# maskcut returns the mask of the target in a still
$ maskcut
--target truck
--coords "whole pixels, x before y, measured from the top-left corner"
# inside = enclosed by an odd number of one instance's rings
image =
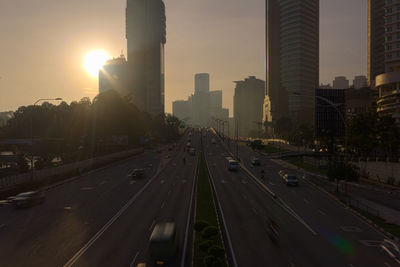
[[[163,265],[166,263],[172,262],[174,260],[177,250],[176,226],[174,222],[165,222],[156,224],[151,234],[150,239],[150,254],[152,258],[156,263],[158,265]]]
[[[226,157],[227,163],[228,164],[227,167],[229,171],[237,171],[239,167],[239,166],[238,162],[231,157]]]

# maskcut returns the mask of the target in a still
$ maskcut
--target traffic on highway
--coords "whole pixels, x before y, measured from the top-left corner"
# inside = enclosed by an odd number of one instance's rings
[[[195,129],[189,128],[182,136],[178,142],[146,151],[141,154],[102,167],[45,188],[22,193],[0,201],[0,266],[126,266],[143,267],[156,266],[197,267],[194,257],[197,252],[195,244],[197,192],[197,184],[200,158],[204,156],[225,253],[223,266],[244,267],[285,266],[292,267],[305,266],[363,266],[400,266],[398,244],[387,237],[344,205],[302,178],[303,174],[280,165],[244,144],[238,145],[237,152],[233,143],[211,129]],[[205,264],[201,266],[217,266]]]

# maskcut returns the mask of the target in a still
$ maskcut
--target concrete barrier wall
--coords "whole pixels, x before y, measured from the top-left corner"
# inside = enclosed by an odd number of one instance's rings
[[[143,152],[142,148],[136,149],[125,151],[115,153],[81,161],[67,164],[55,167],[35,171],[33,179],[32,180],[31,173],[22,174],[4,177],[0,179],[0,191],[4,191],[16,186],[22,184],[29,182],[35,182],[40,181],[52,176],[59,175],[65,175],[73,173],[78,173],[79,170],[84,170],[89,168],[94,165],[98,165],[105,164],[112,161],[120,159],[129,157]]]
[[[361,175],[365,177],[379,181],[385,183],[392,182],[396,185],[400,185],[400,163],[385,162],[379,161],[361,161],[357,162],[353,162],[353,164],[359,167]]]

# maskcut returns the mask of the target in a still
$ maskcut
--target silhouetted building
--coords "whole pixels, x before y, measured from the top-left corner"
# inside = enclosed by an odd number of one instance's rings
[[[209,92],[210,85],[210,81],[209,74],[207,73],[198,73],[200,74],[195,74],[195,93],[198,92]]]
[[[190,102],[186,100],[177,100],[172,103],[173,107],[173,115],[177,117],[182,120],[189,120],[191,116],[190,113],[191,113],[191,109]]]
[[[264,120],[272,124],[284,116],[290,116],[294,122],[314,122],[314,92],[319,84],[319,0],[287,0],[283,1],[275,0],[266,0],[266,95],[264,103]]]
[[[323,84],[321,83],[319,87],[319,88],[324,89],[332,89],[332,86],[329,84]]]
[[[359,89],[368,87],[368,84],[367,77],[362,75],[358,75],[360,76],[355,76],[354,80],[353,81],[353,85],[354,89]]]
[[[164,112],[164,46],[166,42],[166,25],[165,6],[163,0],[127,0],[126,17],[126,33],[128,53],[127,57],[128,63],[132,71],[132,77],[130,90],[132,91],[133,100],[139,109],[146,111],[151,114],[156,115]]]
[[[345,90],[346,114],[346,119],[351,119],[357,115],[369,112],[376,110],[377,91],[368,87],[362,88],[353,88]]]
[[[374,88],[375,86],[375,78],[376,76],[385,72],[385,49],[384,45],[385,41],[385,17],[385,10],[384,8],[385,4],[385,0],[368,0],[368,60],[367,71],[368,85]],[[389,17],[388,20],[392,20]]]
[[[119,58],[115,58],[107,61],[99,72],[99,91],[100,93],[104,92],[108,90],[114,90],[118,92],[123,96],[131,94],[131,86],[130,79],[132,75],[131,71],[124,56],[122,54]]]
[[[263,107],[265,92],[265,82],[253,76],[251,76],[242,81],[235,81],[236,84],[234,98],[234,118],[236,122],[238,129],[238,133],[240,137],[257,137],[262,129],[263,115]]]
[[[346,77],[342,76],[337,76],[339,77],[335,77],[335,79],[333,81],[333,89],[348,89],[350,87],[349,82],[349,81]]]
[[[346,108],[345,101],[345,89],[315,89],[315,134],[317,139],[326,138],[330,138],[334,140],[338,138],[343,138],[345,135],[345,124],[346,116],[345,112]]]

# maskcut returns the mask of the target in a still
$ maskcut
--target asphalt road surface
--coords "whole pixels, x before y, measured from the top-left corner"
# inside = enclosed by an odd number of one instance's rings
[[[121,161],[83,176],[78,179],[47,191],[45,203],[28,209],[16,209],[10,206],[0,208],[0,266],[135,266],[140,262],[145,262],[152,267],[152,260],[149,256],[148,245],[149,237],[153,227],[157,222],[174,221],[177,225],[179,253],[174,263],[169,266],[180,266],[184,260],[184,266],[190,266],[192,235],[192,214],[188,216],[192,210],[190,206],[198,155],[190,156],[182,150],[186,142],[185,136],[175,149],[169,152],[171,158],[165,159],[164,154],[158,154],[150,151],[136,157]],[[135,168],[146,168],[145,178],[133,179],[127,176]],[[186,165],[181,159],[186,156]],[[199,142],[198,136],[194,141]],[[182,252],[186,251],[184,258]]]
[[[249,176],[242,170],[231,172],[227,170],[227,156],[231,156],[226,148],[215,135],[209,132],[203,141],[206,155],[225,219],[233,250],[234,259],[230,256],[231,265],[235,266],[234,261],[239,266],[327,266],[400,266],[379,247],[385,237],[362,221],[331,198],[305,182],[300,181],[300,187],[288,187],[284,183],[277,172],[283,168],[269,160],[261,160],[261,167],[254,167],[250,164],[250,157],[254,153],[246,147],[241,147],[239,155],[244,165],[261,182],[278,196],[277,202]],[[267,230],[270,219],[276,221],[279,226],[279,240],[276,244],[269,237]],[[264,179],[261,181],[261,168],[265,170]],[[217,144],[211,144],[211,138],[218,139]],[[232,151],[235,151],[232,144]]]

